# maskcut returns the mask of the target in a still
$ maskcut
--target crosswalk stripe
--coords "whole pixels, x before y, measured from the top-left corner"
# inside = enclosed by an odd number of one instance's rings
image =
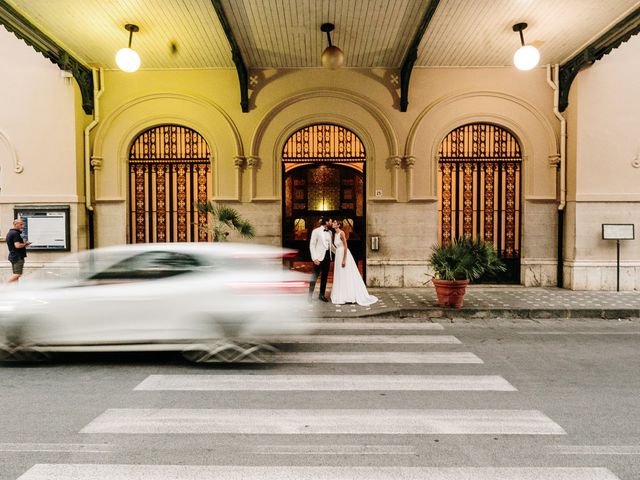
[[[397,391],[517,391],[512,385],[500,376],[480,375],[472,376],[454,375],[276,375],[201,375],[151,375],[134,388],[140,391],[307,391],[365,391],[374,390]]]
[[[519,331],[518,334],[523,335],[590,335],[616,335],[620,336],[633,335],[640,335],[640,331],[573,331]]]
[[[350,364],[483,364],[482,360],[471,352],[281,352],[273,358],[273,363],[327,363]]]
[[[393,445],[367,444],[357,445],[335,444],[329,445],[309,444],[281,445],[266,445],[244,446],[243,448],[246,452],[261,455],[368,455],[415,455],[419,454],[418,447],[411,445]]]
[[[354,344],[461,344],[460,340],[454,336],[446,335],[288,335],[272,338],[266,338],[264,342],[269,343],[300,344],[301,343],[308,344],[335,344],[339,343]]]
[[[114,451],[114,446],[110,444],[86,444],[64,443],[0,443],[0,452],[56,452],[79,453],[108,453]]]
[[[317,409],[113,409],[108,409],[82,429],[80,433],[163,434],[506,434],[555,435],[566,434],[563,429],[541,412],[534,410],[461,410],[375,409],[367,410],[349,409],[343,410]]]
[[[640,445],[554,445],[546,447],[547,451],[552,454],[563,455],[640,455]]]
[[[606,468],[575,467],[569,468],[535,467],[518,468],[452,467],[315,467],[285,466],[265,467],[257,466],[206,466],[184,465],[129,465],[107,464],[36,464],[17,480],[200,480],[206,478],[232,480],[391,480],[400,480],[621,480]]]
[[[308,325],[315,330],[443,330],[444,326],[438,323],[422,322],[316,322]]]

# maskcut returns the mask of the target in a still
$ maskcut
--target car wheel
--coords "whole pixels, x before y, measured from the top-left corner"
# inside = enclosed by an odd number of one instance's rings
[[[187,360],[194,363],[237,363],[241,362],[258,363],[263,363],[272,360],[273,354],[277,352],[276,348],[270,345],[253,342],[236,342],[228,340],[216,343],[204,344],[193,344],[184,349],[182,353],[183,357]]]
[[[25,343],[25,323],[5,326],[0,335],[0,362],[40,362],[49,360],[53,357],[49,352],[36,346]]]

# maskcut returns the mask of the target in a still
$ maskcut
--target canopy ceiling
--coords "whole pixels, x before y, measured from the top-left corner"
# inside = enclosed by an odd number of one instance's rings
[[[319,67],[321,51],[326,47],[326,36],[318,29],[323,22],[332,22],[337,26],[331,40],[345,52],[345,66],[360,68],[399,68],[429,4],[429,0],[221,0],[221,4],[248,68],[290,68]],[[144,69],[234,68],[230,46],[211,0],[8,0],[8,2],[40,29],[85,64],[114,69],[114,53],[128,42],[128,33],[123,29],[126,23],[138,24],[141,30],[133,36],[133,46],[141,55]],[[527,22],[529,26],[524,33],[526,42],[539,46],[543,64],[563,62],[640,5],[639,0],[441,0],[420,44],[416,67],[506,66],[512,64],[512,56],[519,43],[519,36],[511,30],[514,23]]]

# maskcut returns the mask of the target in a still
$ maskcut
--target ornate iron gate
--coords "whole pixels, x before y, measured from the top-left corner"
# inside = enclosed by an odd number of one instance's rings
[[[439,228],[442,242],[449,242],[459,237],[481,238],[494,244],[509,270],[500,278],[489,280],[519,283],[520,269],[520,193],[522,155],[518,140],[507,130],[493,124],[475,123],[462,126],[449,133],[441,143],[439,151],[438,183],[439,187]]]
[[[129,203],[130,207],[129,238],[131,243],[208,241],[210,235],[207,228],[199,228],[199,225],[207,225],[207,215],[198,212],[196,206],[198,202],[206,202],[210,195],[210,149],[203,137],[191,128],[175,125],[162,125],[145,131],[136,138],[131,147],[129,157]]]

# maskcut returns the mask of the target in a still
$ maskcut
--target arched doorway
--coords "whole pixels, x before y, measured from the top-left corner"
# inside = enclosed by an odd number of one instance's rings
[[[457,128],[450,132],[440,144],[438,158],[439,231],[441,241],[445,243],[459,237],[480,238],[492,243],[507,266],[507,271],[498,278],[482,279],[486,281],[512,283],[520,283],[520,210],[522,153],[518,140],[511,132],[499,126],[486,123],[472,123]]]
[[[164,242],[189,242],[208,241],[207,215],[197,212],[197,203],[207,201],[211,192],[210,170],[210,151],[208,143],[199,133],[187,127],[176,125],[162,125],[145,130],[134,139],[129,152],[129,243]]]
[[[311,232],[317,225],[320,218],[325,215],[343,221],[348,238],[349,248],[363,274],[365,262],[366,214],[365,189],[366,155],[365,148],[359,137],[349,129],[334,124],[318,124],[305,127],[293,133],[285,143],[282,154],[283,166],[283,245],[288,248],[293,248],[299,251],[299,256],[293,263],[294,269],[311,270],[311,264],[308,245]]]

